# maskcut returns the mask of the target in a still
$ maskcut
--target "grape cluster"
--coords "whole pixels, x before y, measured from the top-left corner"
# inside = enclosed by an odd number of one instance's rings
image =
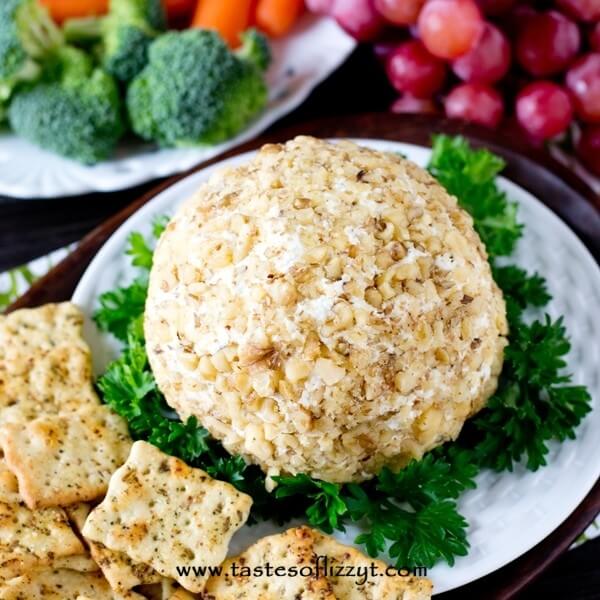
[[[495,128],[508,113],[512,113],[527,135],[535,142],[565,138],[570,134],[575,151],[590,170],[600,176],[600,0],[306,0],[307,7],[314,12],[331,15],[349,33],[361,42],[374,41],[375,52],[384,65],[390,84],[401,94],[391,107],[394,112],[437,113],[442,104],[447,116]]]

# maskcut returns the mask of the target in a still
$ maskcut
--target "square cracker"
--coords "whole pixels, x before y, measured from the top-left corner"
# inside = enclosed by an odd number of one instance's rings
[[[63,511],[59,509],[46,509],[34,512],[21,505],[0,503],[0,574],[4,577],[10,577],[23,571],[51,565],[66,558],[85,555],[85,548],[72,530]]]
[[[173,578],[189,591],[201,592],[208,577],[194,574],[180,575],[177,571],[177,566],[217,566],[225,559],[229,542],[233,534],[247,520],[252,502],[251,497],[241,493],[228,483],[214,480],[204,471],[190,467],[177,458],[167,455],[145,441],[134,442],[128,461],[112,476],[106,498],[92,511],[85,524],[83,533],[86,538],[103,544],[112,550],[126,553],[133,561],[150,565],[163,576]]]
[[[163,577],[147,565],[134,563],[128,556],[123,553],[111,551],[100,543],[88,541],[91,555],[90,559],[96,570],[100,569],[107,580],[112,589],[119,591],[127,591],[139,585],[158,583],[163,581]],[[65,512],[76,532],[82,536],[83,527],[92,507],[87,503],[79,503],[65,508]],[[83,570],[81,567],[74,570]],[[75,568],[71,566],[67,568]]]
[[[159,583],[162,581],[163,577],[149,565],[135,562],[124,553],[111,550],[99,542],[90,541],[90,547],[91,555],[96,564],[99,566],[112,589],[120,591],[124,591],[129,590],[139,585]]]
[[[324,574],[332,586],[335,596],[347,600],[430,600],[432,595],[432,583],[428,578],[409,575],[391,574],[388,570],[388,565],[381,561],[375,560],[363,554],[354,548],[342,544],[333,538],[313,530],[314,542],[314,551],[317,556],[326,556],[328,567],[332,567]],[[336,576],[336,569],[338,565],[345,568],[352,567],[357,576]],[[369,574],[365,581],[365,573]]]
[[[82,543],[72,530],[63,509],[43,509],[35,512],[20,504],[0,502],[0,577],[11,577],[29,570],[45,566],[53,566],[64,561],[70,562],[80,568],[90,568],[90,563],[84,560],[86,551]]]
[[[125,596],[112,591],[110,587],[100,573],[80,573],[66,569],[49,569],[31,572],[4,582],[0,582],[0,600],[78,600],[83,597],[89,600],[142,600],[142,596],[132,593]]]
[[[86,540],[89,545],[92,561],[96,570],[100,569],[113,590],[122,591],[127,591],[139,585],[158,583],[163,581],[163,577],[147,565],[134,563],[128,556],[123,553],[111,551],[102,544]],[[82,536],[83,527],[92,507],[87,503],[79,503],[65,508],[66,513],[74,529]]]
[[[18,490],[16,477],[6,466],[4,460],[0,456],[0,578],[20,575],[23,570],[46,566],[56,568],[68,568],[80,571],[97,571],[98,567],[87,553],[84,547],[70,527],[66,514],[61,509],[51,508],[33,512],[23,505]]]
[[[82,336],[83,315],[72,303],[49,304],[33,309],[22,309],[6,315],[0,315],[0,422],[29,420],[43,414],[75,410],[85,405],[98,405],[99,401],[92,384],[92,373],[90,351]]]
[[[239,556],[228,560],[222,566],[222,574],[217,577],[211,577],[206,585],[205,598],[212,600],[276,600],[293,597],[338,599],[351,600],[431,600],[432,585],[429,579],[411,576],[391,576],[386,574],[387,564],[374,560],[355,549],[341,544],[334,539],[308,527],[300,527],[261,539]],[[275,576],[252,576],[248,573],[244,574],[243,567],[249,567],[253,575],[253,567],[264,567],[268,562],[274,568],[284,566],[288,575]],[[290,566],[299,570],[303,567],[311,567],[312,575],[304,577],[289,576]],[[339,566],[355,568],[356,576],[338,576],[335,568]],[[238,573],[232,573],[234,562]],[[314,593],[329,594],[320,597]],[[372,574],[372,564],[377,574]],[[327,557],[326,564],[321,557]]]
[[[111,475],[126,459],[131,443],[125,421],[105,406],[93,406],[68,415],[45,415],[26,423],[6,423],[0,427],[0,441],[8,467],[14,472],[18,480],[19,491],[27,506],[33,509],[42,507],[61,506],[93,500],[105,494]]]
[[[222,575],[212,577],[208,580],[205,591],[205,598],[212,600],[277,600],[287,598],[301,598],[305,600],[336,600],[331,584],[318,572],[314,550],[314,538],[310,529],[306,527],[290,529],[283,533],[262,538],[239,556],[229,559],[222,564]],[[272,573],[268,574],[265,570],[266,564],[285,568],[287,576],[276,576]],[[263,573],[259,575],[253,570],[258,567],[263,568]],[[292,576],[290,569],[296,569],[296,575]],[[250,571],[244,572],[245,567]]]

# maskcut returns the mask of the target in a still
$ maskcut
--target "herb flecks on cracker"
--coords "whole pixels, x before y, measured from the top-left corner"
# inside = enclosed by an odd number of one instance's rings
[[[60,506],[97,499],[105,494],[111,474],[124,462],[128,454],[131,444],[125,421],[107,407],[98,405],[63,415],[45,415],[24,423],[7,423],[0,426],[0,443],[8,466],[18,478],[20,493],[27,505],[33,509],[41,507]]]
[[[46,414],[75,411],[86,405],[98,405],[99,401],[93,388],[90,351],[81,334],[83,322],[83,316],[80,310],[71,303],[45,305],[39,308],[18,310],[7,315],[0,315],[0,423],[30,419]]]
[[[239,556],[227,560],[222,566],[222,574],[208,579],[206,594],[218,600],[227,600],[300,597],[312,600],[328,600],[336,598],[347,600],[396,600],[400,598],[415,600],[430,600],[432,591],[431,581],[422,577],[402,576],[388,572],[388,565],[364,555],[354,548],[342,544],[334,539],[308,527],[300,527],[260,539]],[[269,576],[263,568],[268,563],[286,570],[282,576]],[[354,573],[369,572],[369,577],[350,576],[347,568],[352,566]],[[302,576],[291,576],[290,572],[306,573]],[[346,576],[336,575],[339,566]],[[262,573],[254,571],[256,567],[262,567]]]
[[[112,476],[105,500],[92,511],[85,524],[83,533],[86,538],[103,544],[112,550],[122,552],[135,562],[149,565],[163,576],[173,578],[191,592],[201,592],[208,575],[180,574],[176,567],[183,564],[190,565],[217,566],[225,559],[231,536],[247,521],[252,499],[229,484],[215,480],[202,470],[191,468],[179,459],[167,455],[146,442],[138,441],[133,446],[127,462]]]

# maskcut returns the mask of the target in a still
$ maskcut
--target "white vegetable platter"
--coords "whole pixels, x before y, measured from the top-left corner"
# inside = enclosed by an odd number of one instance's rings
[[[279,119],[299,106],[308,96],[313,89],[343,63],[355,47],[355,41],[330,19],[307,14],[300,21],[291,34],[279,40],[272,41],[273,62],[267,74],[269,90],[269,102],[264,112],[240,134],[224,143],[211,147],[179,149],[159,149],[153,145],[133,140],[121,142],[113,159],[91,166],[86,166],[43,150],[6,130],[0,131],[0,195],[18,198],[52,198],[96,192],[110,192],[128,188],[150,180],[183,172],[236,146],[255,137]]]
[[[519,206],[519,218],[525,225],[524,235],[514,256],[515,264],[545,276],[553,299],[547,311],[555,318],[563,314],[573,347],[567,361],[575,383],[587,385],[593,397],[593,410],[579,427],[576,440],[551,444],[547,467],[532,473],[519,465],[512,473],[482,472],[477,479],[477,489],[465,493],[459,500],[459,508],[469,522],[468,538],[471,546],[468,556],[459,558],[453,568],[441,563],[429,571],[437,593],[457,588],[496,570],[531,549],[561,524],[586,496],[600,476],[600,462],[597,451],[600,432],[600,321],[597,317],[597,308],[600,304],[600,270],[591,255],[571,230],[549,209],[525,190],[504,178],[499,178],[499,185]],[[249,152],[229,159],[193,174],[160,193],[122,225],[97,254],[78,285],[72,300],[86,313],[85,336],[91,346],[97,375],[102,373],[108,361],[117,356],[119,347],[112,339],[98,331],[91,319],[101,293],[129,281],[133,275],[125,252],[127,236],[134,230],[150,235],[152,221],[155,216],[173,213],[214,171],[224,165],[235,165],[248,160],[255,152]],[[430,149],[407,144],[375,140],[357,140],[361,144],[380,150],[402,153],[420,165],[426,165],[430,155]],[[269,523],[242,529],[234,538],[231,550],[235,554],[263,535],[285,529]],[[335,536],[349,544],[361,530],[351,525],[345,534]]]

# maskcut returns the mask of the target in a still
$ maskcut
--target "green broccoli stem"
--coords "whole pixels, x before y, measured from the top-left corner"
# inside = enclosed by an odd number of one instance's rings
[[[63,30],[65,38],[68,43],[79,43],[94,42],[99,40],[103,33],[103,24],[104,18],[100,17],[87,17],[83,18],[70,19],[66,21],[63,26]]]
[[[45,57],[46,55],[64,44],[64,37],[60,29],[54,22],[45,8],[36,2],[24,4],[18,13],[16,19],[21,35],[21,40],[24,48],[31,58],[35,59]]]
[[[30,82],[36,80],[40,75],[42,70],[40,66],[32,60],[28,59],[23,65],[20,71],[15,76],[13,81],[9,82],[0,82],[0,106],[8,101],[12,93],[15,86],[15,81],[22,82]],[[0,108],[0,112],[3,110]],[[1,117],[0,122],[2,122]]]

